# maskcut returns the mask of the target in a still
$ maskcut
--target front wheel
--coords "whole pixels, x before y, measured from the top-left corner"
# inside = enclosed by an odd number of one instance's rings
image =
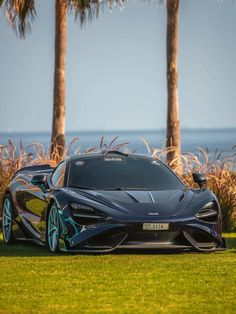
[[[2,225],[3,237],[3,241],[7,244],[11,244],[15,242],[15,238],[13,234],[12,228],[13,222],[13,203],[11,198],[10,195],[6,195],[3,201],[2,214]]]
[[[52,252],[55,253],[55,252],[59,252],[59,244],[60,226],[59,215],[58,210],[55,204],[53,204],[50,208],[47,217],[47,231],[46,236],[48,249]]]

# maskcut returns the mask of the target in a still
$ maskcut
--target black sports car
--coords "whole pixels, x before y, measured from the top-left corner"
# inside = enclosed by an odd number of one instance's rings
[[[40,244],[46,244],[52,252],[62,251],[91,252],[108,252],[120,248],[136,248],[195,250],[207,252],[225,249],[225,242],[221,234],[221,211],[220,206],[214,194],[205,188],[206,179],[201,174],[194,174],[194,179],[199,185],[200,189],[193,189],[186,187],[174,173],[163,163],[159,160],[147,157],[115,151],[107,151],[96,154],[84,155],[69,157],[63,161],[54,169],[47,165],[41,165],[22,168],[15,174],[6,190],[2,206],[2,225],[4,242],[8,244],[18,240],[31,240]]]

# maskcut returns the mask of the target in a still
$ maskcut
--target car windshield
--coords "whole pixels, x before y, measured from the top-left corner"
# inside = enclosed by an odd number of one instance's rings
[[[69,187],[85,189],[108,190],[166,190],[183,189],[184,187],[183,183],[162,163],[156,160],[137,156],[111,156],[103,155],[105,156],[89,157],[71,162],[68,183]]]

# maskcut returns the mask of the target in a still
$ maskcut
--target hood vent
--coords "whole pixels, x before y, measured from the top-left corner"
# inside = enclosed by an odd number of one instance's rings
[[[142,201],[135,196],[130,193],[127,191],[125,191],[126,194],[132,198],[132,200],[133,200],[137,203],[142,203]]]
[[[154,199],[153,195],[149,190],[149,195],[151,199],[152,203],[156,203]]]

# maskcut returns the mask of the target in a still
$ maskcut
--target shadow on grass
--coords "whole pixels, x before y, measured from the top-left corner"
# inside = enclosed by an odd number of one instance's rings
[[[103,255],[108,254],[119,255],[123,255],[127,254],[132,255],[164,255],[183,254],[196,253],[198,252],[188,251],[165,250],[143,249],[120,249],[113,252],[105,253],[91,253],[87,252],[79,253],[64,253],[54,254],[48,251],[46,247],[38,245],[32,242],[19,242],[13,245],[7,245],[3,243],[2,239],[0,239],[0,258],[5,256],[10,257],[10,256],[15,257],[36,257],[40,256],[45,257],[50,257],[68,255]],[[226,237],[227,249],[227,253],[236,253],[236,234],[235,237]]]
[[[8,245],[4,244],[2,240],[0,240],[0,258],[5,256],[8,257],[12,256],[13,257],[40,257],[38,256],[47,257],[70,255],[72,256],[79,255],[95,256],[102,255],[107,255],[111,254],[116,255],[123,255],[127,254],[132,255],[167,255],[180,254],[189,253],[189,251],[164,250],[144,249],[119,249],[113,252],[100,253],[100,252],[95,253],[89,252],[64,252],[56,254],[49,252],[45,246],[41,246],[36,244],[32,242],[20,242],[20,241],[15,244]]]
[[[15,244],[8,245],[4,244],[2,240],[0,240],[0,257],[8,256],[17,257],[17,256],[24,257],[43,256],[54,256],[48,251],[47,251],[46,247],[40,246],[31,242],[20,242],[20,241]]]
[[[236,253],[236,234],[235,237],[225,237],[227,248],[229,250],[233,253]]]
[[[19,242],[15,244],[9,245],[4,244],[0,237],[0,257],[7,256],[11,256],[15,257],[20,256],[32,256],[30,257],[37,256],[52,257],[58,255],[58,256],[69,255],[102,255],[107,254],[122,255],[126,254],[135,255],[163,255],[184,254],[192,252],[191,251],[181,250],[183,251],[169,250],[165,250],[143,249],[120,249],[113,252],[105,253],[88,253],[90,252],[82,253],[77,253],[75,252],[54,254],[48,251],[45,246],[41,246],[29,241],[25,242]],[[232,253],[236,253],[236,234],[227,235],[225,238],[227,246],[228,251],[226,252]]]

